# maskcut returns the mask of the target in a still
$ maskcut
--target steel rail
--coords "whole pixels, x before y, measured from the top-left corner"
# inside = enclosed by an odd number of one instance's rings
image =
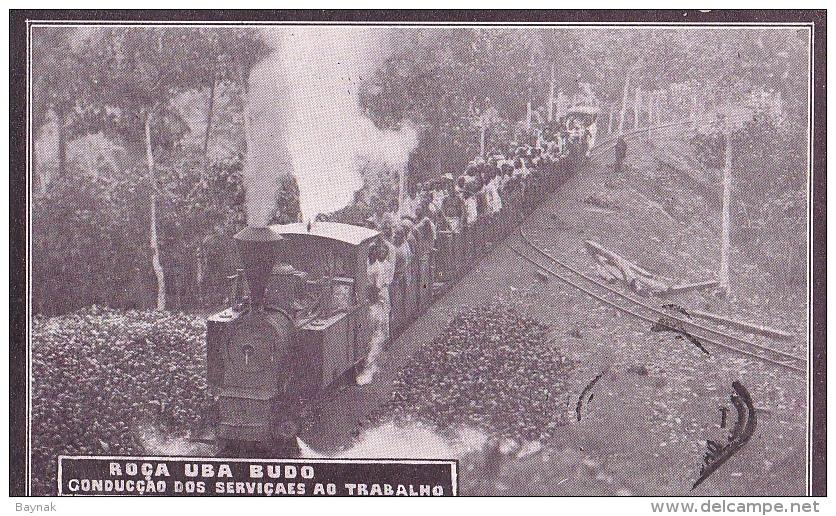
[[[536,267],[601,302],[631,316],[652,324],[659,323],[656,319],[637,312],[628,307],[622,306],[596,293],[540,263],[513,245],[506,243],[507,247],[519,256]],[[702,335],[692,334],[697,339],[712,345],[758,359],[765,362],[798,372],[807,373],[806,365],[802,367],[789,361],[782,361],[731,345]],[[715,332],[724,338],[732,337],[719,332]],[[803,359],[793,357],[792,359],[807,364]],[[662,312],[669,319],[677,319],[669,314]],[[758,348],[759,346],[743,341],[748,345]],[[638,303],[628,297],[634,305]],[[638,304],[638,306],[646,307],[646,305]]]
[[[659,316],[663,316],[667,318],[692,327],[741,344],[757,348],[792,360],[805,361],[805,359],[796,355],[766,346],[753,343],[739,337],[711,328],[690,320],[681,318],[656,308],[615,289],[589,276],[567,264],[557,259],[537,245],[533,243],[520,226],[519,231],[521,237],[526,244],[542,255],[561,267],[606,290],[632,303],[648,310]]]
[[[785,358],[790,361],[795,361],[804,365],[805,371],[807,362],[805,358],[786,352],[751,342],[742,338],[704,326],[692,321],[679,318],[657,309],[610,287],[560,261],[531,242],[525,234],[522,225],[519,228],[520,235],[525,243],[553,262],[579,276],[630,302],[652,311],[656,314],[678,322],[734,342]],[[693,120],[688,119],[657,125],[644,127],[621,133],[620,136],[632,136],[642,133],[677,126],[693,124]],[[604,147],[613,143],[619,135],[615,133],[592,148],[592,153],[604,150]]]

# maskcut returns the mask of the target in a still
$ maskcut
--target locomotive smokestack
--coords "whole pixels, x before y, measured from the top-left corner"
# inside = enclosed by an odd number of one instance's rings
[[[273,267],[277,259],[281,236],[268,227],[260,227],[248,226],[239,232],[233,237],[237,244],[244,265],[246,277],[250,290],[251,305],[253,311],[259,311],[263,309],[264,303],[264,293]]]

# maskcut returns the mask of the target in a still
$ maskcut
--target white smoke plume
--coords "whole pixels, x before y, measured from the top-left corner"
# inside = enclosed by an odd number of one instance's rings
[[[146,454],[153,456],[212,456],[217,453],[216,447],[205,443],[197,442],[192,442],[181,436],[173,436],[166,433],[150,424],[144,424],[139,426],[139,438]]]
[[[364,78],[370,77],[388,55],[390,29],[367,27],[317,27],[285,27],[268,30],[266,39],[275,51],[252,70],[249,82],[248,160],[244,172],[247,189],[247,206],[251,225],[262,225],[269,219],[274,205],[278,174],[292,170],[299,186],[301,210],[304,220],[310,220],[318,214],[331,213],[349,204],[364,182],[359,168],[362,159],[387,165],[392,170],[404,170],[409,154],[417,144],[417,132],[409,127],[396,132],[379,130],[362,112],[359,101],[359,88]]]

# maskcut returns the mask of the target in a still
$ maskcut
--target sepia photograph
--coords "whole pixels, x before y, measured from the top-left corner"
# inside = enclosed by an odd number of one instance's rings
[[[758,20],[751,12],[541,12],[530,19],[490,10],[475,18],[441,12],[357,21],[357,15],[280,12],[141,17],[52,11],[18,14],[25,103],[18,106],[25,149],[11,187],[21,198],[19,264],[19,359],[12,358],[11,388],[21,396],[9,419],[21,441],[10,489],[18,496],[782,496],[824,496],[824,383],[824,321],[812,318],[823,297],[823,205],[817,216],[814,160],[824,149],[814,89],[824,11],[776,12]]]

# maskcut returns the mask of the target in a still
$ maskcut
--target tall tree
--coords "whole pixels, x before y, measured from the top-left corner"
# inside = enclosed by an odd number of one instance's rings
[[[68,27],[33,27],[32,32],[31,74],[32,78],[32,115],[31,120],[33,137],[37,137],[39,130],[51,121],[54,123],[57,142],[57,166],[58,178],[68,174],[67,159],[67,143],[77,132],[78,106],[85,104],[89,99],[93,84],[95,58],[75,48],[75,29]],[[35,170],[35,177],[42,191],[46,188],[47,179],[41,170]]]
[[[219,47],[217,35],[210,29],[197,28],[191,29],[155,27],[121,27],[105,30],[96,40],[97,47],[105,57],[106,67],[98,85],[99,102],[90,106],[89,111],[99,118],[99,124],[108,126],[112,135],[124,143],[125,147],[138,155],[140,150],[144,152],[147,170],[149,213],[149,242],[152,266],[157,280],[157,309],[166,309],[166,280],[161,253],[158,220],[158,201],[163,189],[159,183],[155,151],[165,153],[175,147],[184,128],[178,121],[178,114],[170,108],[171,99],[179,93],[190,89],[211,86],[218,78]]]

